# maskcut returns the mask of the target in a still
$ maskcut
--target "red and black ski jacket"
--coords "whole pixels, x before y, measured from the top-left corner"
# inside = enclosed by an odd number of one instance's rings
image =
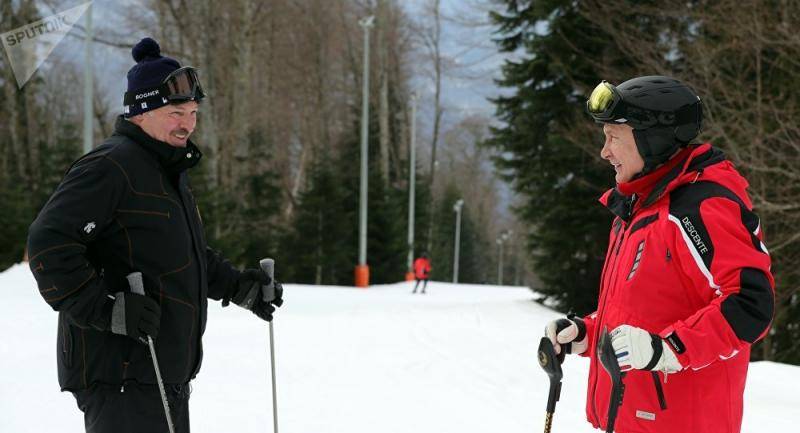
[[[591,347],[585,352],[591,359],[586,409],[589,421],[597,428],[605,428],[612,382],[596,357],[595,347],[601,332],[625,324],[642,328],[667,340],[684,369],[671,375],[634,369],[625,376],[625,394],[616,422],[616,430],[622,433],[736,433],[740,431],[744,390],[751,345],[765,335],[771,323],[774,307],[774,281],[770,271],[770,256],[763,242],[762,228],[746,192],[747,182],[719,150],[705,144],[687,147],[656,171],[607,192],[600,200],[617,216],[613,222],[602,277],[597,311],[585,318]]]

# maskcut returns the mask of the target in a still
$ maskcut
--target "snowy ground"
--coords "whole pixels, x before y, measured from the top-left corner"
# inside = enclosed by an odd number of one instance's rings
[[[529,432],[542,430],[548,383],[536,360],[535,352],[544,324],[558,314],[532,302],[529,290],[520,288],[431,283],[428,294],[412,296],[406,283],[364,289],[287,285],[285,291],[286,305],[279,312],[275,323],[280,421],[280,431],[287,433],[345,432],[350,433],[444,433]],[[0,433],[82,432],[82,417],[69,393],[59,393],[55,369],[56,316],[39,296],[27,266],[17,265],[0,275],[0,323],[5,332],[0,342]],[[196,433],[270,432],[272,428],[267,326],[240,308],[221,308],[216,303],[210,307],[203,368],[195,383],[191,403],[192,430]],[[753,363],[748,380],[743,433],[796,431],[800,418],[797,390],[800,385],[800,367],[770,363]],[[594,432],[583,414],[588,361],[571,358],[564,365],[565,382],[554,420],[553,431],[575,433]]]

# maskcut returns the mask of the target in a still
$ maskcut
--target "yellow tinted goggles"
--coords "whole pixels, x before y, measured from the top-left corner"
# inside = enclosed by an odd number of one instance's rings
[[[610,120],[615,107],[621,98],[613,85],[603,80],[592,92],[586,103],[587,111],[597,120]]]

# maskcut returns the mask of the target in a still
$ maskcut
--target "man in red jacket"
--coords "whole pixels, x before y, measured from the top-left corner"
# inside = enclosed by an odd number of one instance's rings
[[[587,102],[588,112],[602,125],[606,139],[600,155],[615,167],[617,185],[602,196],[601,202],[615,214],[600,287],[598,310],[582,318],[572,316],[549,323],[545,332],[557,349],[591,358],[586,408],[588,419],[596,428],[607,429],[612,383],[599,361],[596,348],[600,335],[608,329],[616,358],[624,377],[624,396],[615,422],[616,431],[623,433],[740,433],[744,391],[751,345],[767,333],[774,311],[774,281],[770,271],[770,256],[764,244],[760,220],[753,212],[746,181],[720,151],[707,144],[690,144],[700,131],[703,110],[699,97],[685,84],[663,75],[633,78],[617,86],[604,82],[597,86]]]
[[[431,269],[431,264],[426,252],[423,252],[420,257],[415,260],[413,265],[416,280],[414,289],[412,293],[413,294],[417,293],[416,292],[421,281],[423,283],[421,293],[425,295],[428,280]]]

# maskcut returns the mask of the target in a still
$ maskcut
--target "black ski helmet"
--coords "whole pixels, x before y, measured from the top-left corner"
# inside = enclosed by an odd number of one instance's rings
[[[698,135],[702,124],[702,104],[698,95],[690,88],[675,78],[663,76],[644,76],[628,80],[618,86],[614,86],[604,81],[595,88],[587,102],[587,110],[598,123],[629,124],[633,129],[633,133],[637,148],[645,163],[642,174],[647,173],[666,161],[681,147],[685,146]]]

